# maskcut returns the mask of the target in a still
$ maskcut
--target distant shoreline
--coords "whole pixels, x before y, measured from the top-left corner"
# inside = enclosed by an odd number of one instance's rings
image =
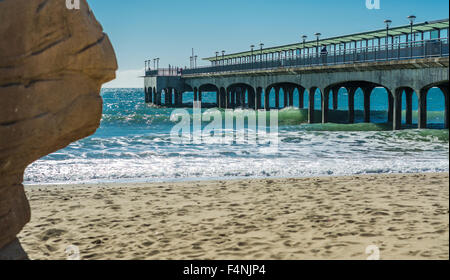
[[[429,172],[396,173],[383,173],[336,175],[330,175],[308,176],[303,177],[287,176],[260,177],[254,176],[256,177],[224,177],[202,178],[197,178],[191,177],[175,179],[175,178],[156,180],[152,181],[150,180],[146,181],[145,179],[139,180],[125,180],[88,182],[67,182],[45,183],[22,183],[26,188],[49,187],[75,187],[79,186],[88,187],[93,187],[105,184],[113,186],[126,184],[132,186],[155,184],[184,183],[194,183],[198,182],[204,183],[222,181],[239,181],[252,180],[250,181],[259,180],[274,180],[293,179],[298,180],[320,178],[340,178],[360,176],[374,176],[407,175],[430,174],[448,174],[450,171],[441,171],[439,172],[431,171]]]

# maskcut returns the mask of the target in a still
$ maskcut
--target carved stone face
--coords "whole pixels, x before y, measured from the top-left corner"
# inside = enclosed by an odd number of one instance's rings
[[[114,78],[117,64],[114,52],[107,35],[103,33],[101,25],[97,22],[86,1],[81,0],[81,10],[68,10],[65,1],[57,0],[2,0],[0,4],[0,67],[0,248],[13,240],[15,236],[29,220],[29,207],[21,184],[25,167],[41,157],[65,147],[72,142],[90,135],[95,132],[100,122],[102,110],[102,100],[99,93],[102,84]]]

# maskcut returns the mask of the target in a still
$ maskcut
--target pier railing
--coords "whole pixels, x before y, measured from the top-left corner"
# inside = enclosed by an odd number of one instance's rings
[[[182,68],[175,67],[173,68],[160,68],[156,70],[147,69],[146,72],[146,76],[181,76],[183,72]]]
[[[218,65],[186,69],[177,68],[146,71],[147,76],[175,76],[217,73],[226,72],[240,72],[286,68],[306,67],[347,64],[366,63],[384,61],[390,61],[427,58],[436,57],[449,57],[449,43],[448,38],[438,38],[436,39],[424,40],[405,42],[396,42],[389,44],[382,45],[340,49],[329,52],[318,52],[307,54],[295,55],[278,59],[256,60],[257,54],[253,56],[253,61],[232,64]]]

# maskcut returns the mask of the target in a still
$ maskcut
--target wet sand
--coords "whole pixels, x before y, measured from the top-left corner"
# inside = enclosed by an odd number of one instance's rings
[[[262,179],[169,183],[26,186],[32,210],[32,220],[18,236],[31,259],[67,259],[66,249],[70,244],[79,247],[81,259],[296,259],[351,259],[362,260],[370,257],[366,252],[367,245],[379,246],[381,259],[449,259],[449,173],[433,174],[381,175],[295,179]]]

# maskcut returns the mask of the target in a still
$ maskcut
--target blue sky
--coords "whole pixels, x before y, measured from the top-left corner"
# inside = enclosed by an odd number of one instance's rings
[[[261,41],[267,47],[298,42],[304,33],[312,39],[315,32],[321,32],[324,38],[333,36],[384,28],[383,21],[388,18],[392,20],[394,26],[407,24],[407,15],[415,14],[418,22],[449,18],[449,0],[380,0],[381,10],[370,10],[366,8],[366,0],[314,0],[310,1],[294,0],[266,0],[262,1],[238,0],[219,1],[215,0],[194,0],[190,1],[174,0],[157,1],[149,0],[87,0],[96,16],[108,34],[115,49],[119,64],[118,78],[105,87],[142,87],[143,81],[137,77],[143,73],[144,60],[160,57],[160,67],[166,67],[170,64],[178,66],[188,66],[192,47],[200,58],[214,55],[215,51],[225,50],[229,53],[247,50],[251,44],[258,45]]]

